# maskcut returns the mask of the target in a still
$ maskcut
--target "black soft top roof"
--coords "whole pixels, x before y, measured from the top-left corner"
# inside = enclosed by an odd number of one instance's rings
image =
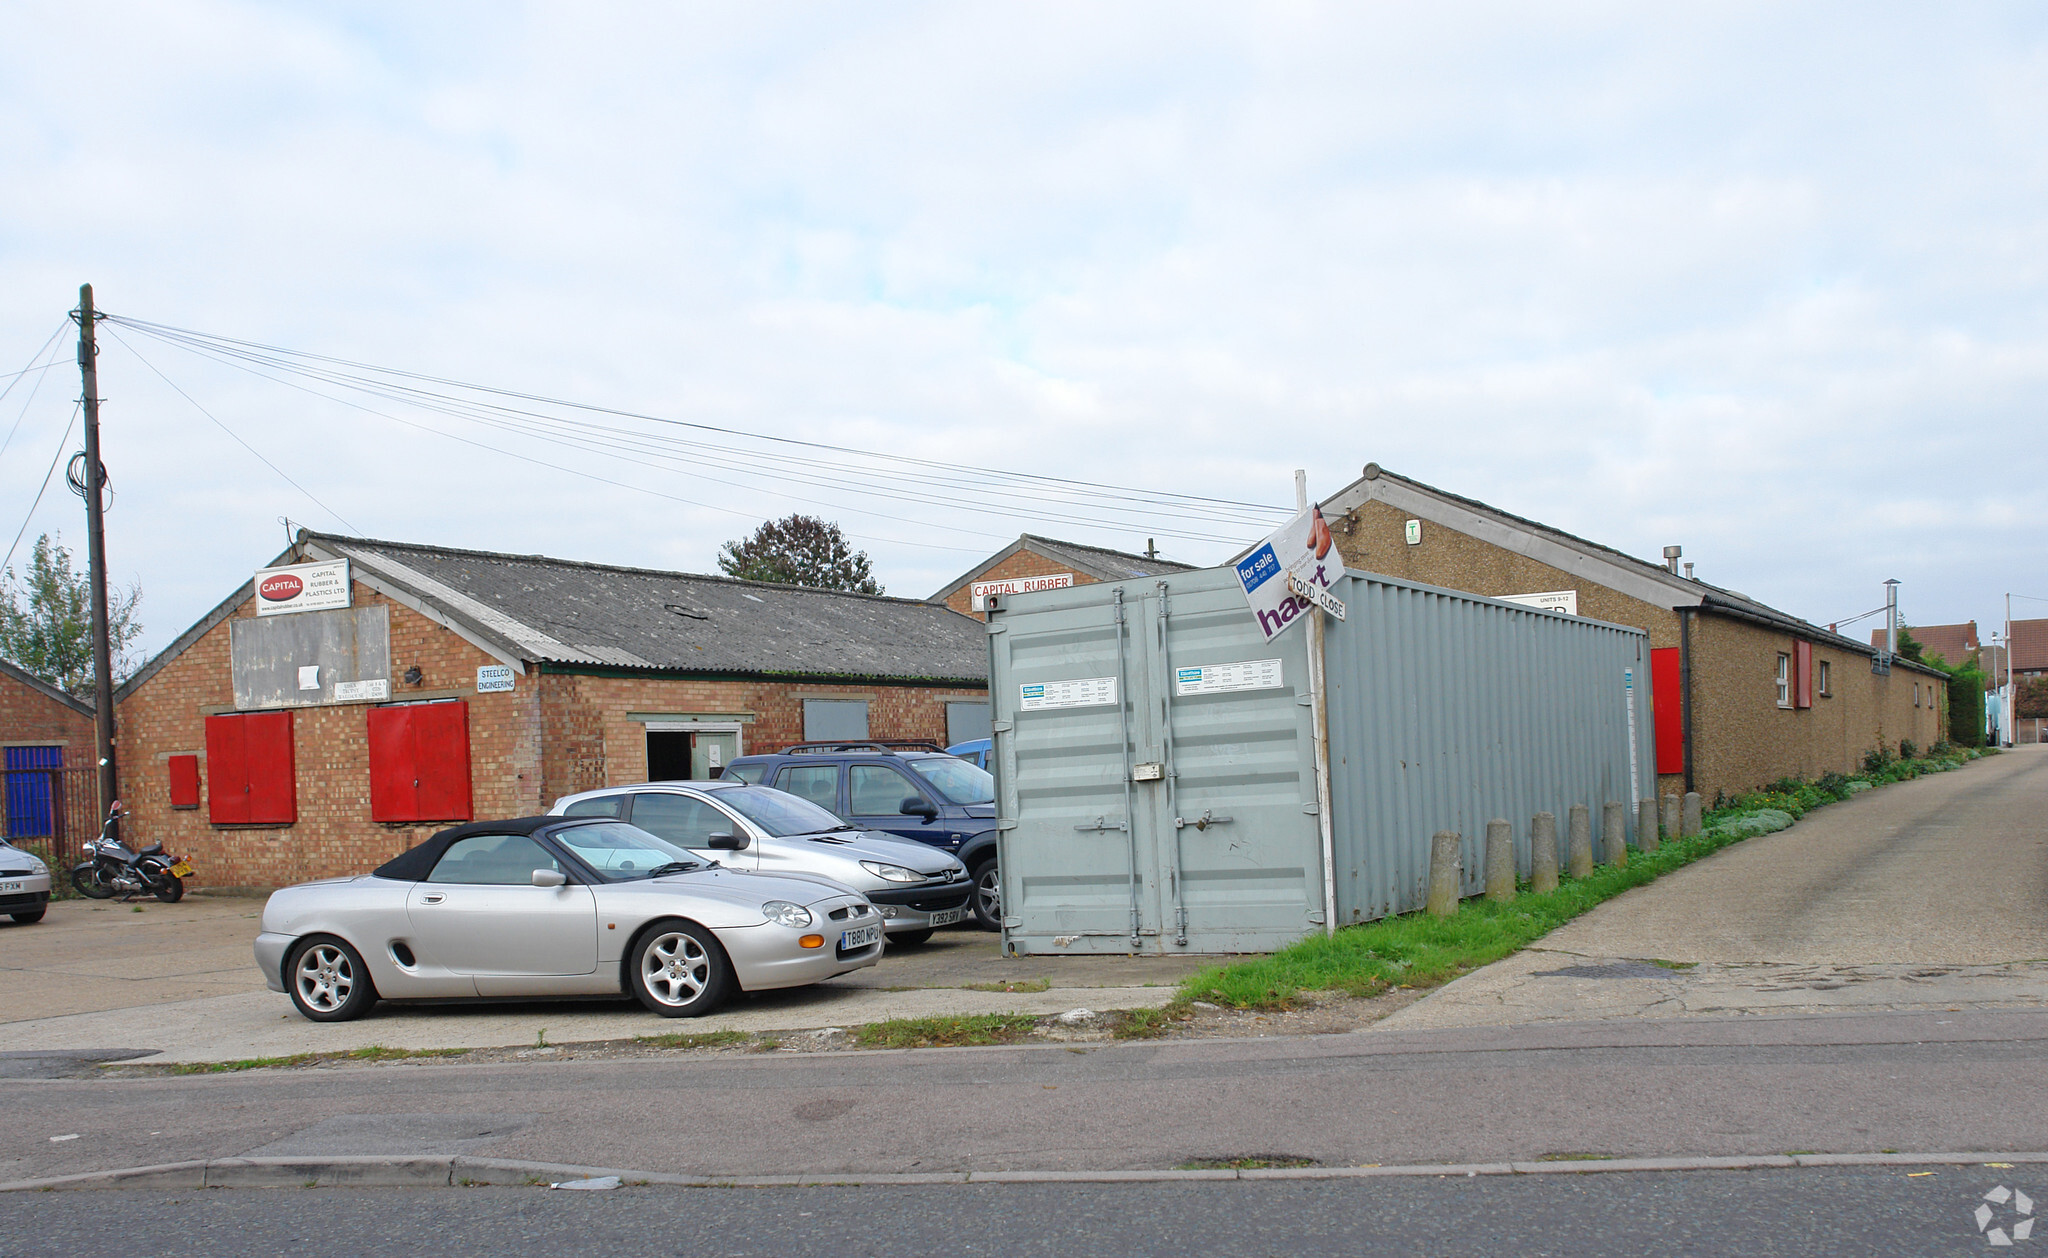
[[[441,831],[376,869],[373,876],[391,880],[415,882],[424,881],[447,848],[457,840],[480,834],[514,834],[530,836],[545,828],[577,825],[616,819],[602,817],[580,818],[547,815],[503,820],[470,822]]]

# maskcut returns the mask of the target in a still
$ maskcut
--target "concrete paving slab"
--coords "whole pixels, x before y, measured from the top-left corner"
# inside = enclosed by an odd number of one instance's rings
[[[694,1019],[665,1019],[630,1001],[558,1001],[381,1005],[364,1019],[338,1024],[316,1024],[301,1018],[282,994],[262,992],[0,1025],[0,1050],[101,1047],[110,1043],[157,1050],[147,1063],[222,1061],[379,1047],[412,1049],[517,1047],[566,1044],[682,1032],[807,1030],[900,1018],[1006,1013],[1053,1014],[1084,1006],[1098,1010],[1160,1007],[1170,1000],[1176,989],[1164,987],[1060,989],[1029,993],[991,993],[944,988],[893,991],[840,987],[837,982],[742,999],[722,1013]]]

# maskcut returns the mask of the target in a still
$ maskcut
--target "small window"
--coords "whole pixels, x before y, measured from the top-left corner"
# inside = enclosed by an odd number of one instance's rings
[[[1917,708],[1922,706],[1921,687],[1919,683],[1915,683],[1913,689],[1913,704]]]
[[[567,806],[563,815],[574,817],[599,816],[617,818],[624,814],[625,795],[609,795],[578,801]]]
[[[530,885],[533,872],[543,870],[561,872],[559,863],[530,838],[522,835],[477,835],[458,840],[448,847],[428,877],[427,882],[481,885]]]
[[[1778,708],[1791,708],[1790,679],[1790,655],[1780,652],[1777,656],[1776,673],[1776,699]]]
[[[791,765],[783,768],[778,775],[775,787],[835,813],[837,809],[838,767],[834,765]]]
[[[1822,660],[1817,663],[1817,675],[1818,693],[1823,697],[1831,697],[1830,661]]]
[[[369,707],[366,712],[371,820],[381,822],[467,820],[473,816],[467,702],[442,701]]]
[[[721,774],[722,778],[742,781],[751,784],[759,784],[765,776],[768,765],[764,763],[756,763],[727,765]]]
[[[924,795],[916,785],[893,768],[877,765],[855,765],[850,767],[851,813],[856,816],[889,816],[900,815],[905,798]]]
[[[296,806],[292,712],[286,711],[212,715],[205,718],[209,820],[216,825],[290,825],[296,821]]]
[[[194,754],[180,754],[167,757],[168,780],[170,801],[172,809],[196,809],[200,802],[199,757]]]
[[[691,796],[650,792],[635,794],[632,821],[634,826],[684,848],[704,848],[712,833],[736,833],[736,824],[720,810],[710,804]]]

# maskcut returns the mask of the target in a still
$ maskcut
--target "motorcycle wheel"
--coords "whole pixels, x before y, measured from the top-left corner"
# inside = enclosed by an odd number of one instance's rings
[[[176,903],[181,900],[185,892],[184,884],[179,877],[166,873],[160,875],[161,882],[152,889],[155,898],[164,903]]]
[[[74,867],[71,872],[71,878],[74,888],[83,895],[95,899],[110,899],[116,894],[115,889],[100,879],[95,864],[90,861]]]

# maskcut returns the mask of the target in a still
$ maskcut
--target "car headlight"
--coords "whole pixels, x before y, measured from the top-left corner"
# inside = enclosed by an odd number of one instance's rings
[[[925,881],[925,875],[903,867],[876,861],[862,860],[860,864],[867,872],[891,882],[905,883]]]
[[[763,914],[769,921],[791,928],[809,927],[813,922],[813,918],[809,910],[798,904],[779,900],[763,903],[761,910]]]

